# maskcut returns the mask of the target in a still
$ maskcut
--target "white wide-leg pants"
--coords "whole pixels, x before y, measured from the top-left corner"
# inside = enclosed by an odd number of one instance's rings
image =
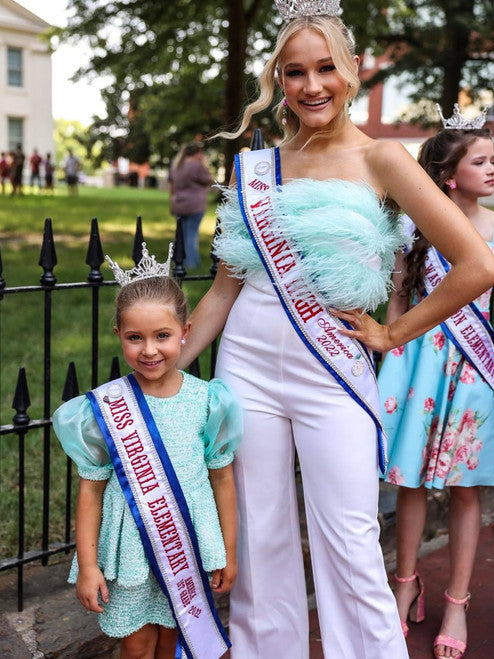
[[[243,404],[245,435],[234,464],[239,511],[239,574],[231,594],[230,629],[232,659],[309,659],[307,602],[294,472],[295,451],[301,467],[310,547],[323,649],[326,659],[402,659],[408,656],[393,596],[388,585],[380,546],[377,516],[378,484],[376,434],[374,423],[308,351],[286,317],[269,280],[245,284],[231,312],[222,338],[216,374],[225,380]]]

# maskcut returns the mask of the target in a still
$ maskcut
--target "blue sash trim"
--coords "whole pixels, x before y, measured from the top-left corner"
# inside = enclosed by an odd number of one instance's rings
[[[490,323],[486,319],[482,313],[474,302],[470,302],[467,306],[471,309],[472,313],[474,314],[481,323],[493,342],[494,342],[494,329]],[[436,250],[436,252],[444,268],[446,273],[450,270],[450,265],[448,261]]]
[[[313,347],[300,330],[296,321],[287,306],[270,269],[258,244],[247,217],[245,209],[246,200],[242,188],[242,171],[240,161],[240,154],[236,154],[234,161],[237,183],[237,190],[242,217],[254,246],[266,271],[287,316],[298,335],[309,350],[344,389],[364,410],[371,418],[375,424],[377,432],[378,459],[381,472],[386,473],[387,461],[384,448],[383,433],[381,420],[374,413],[363,400]],[[274,152],[275,170],[275,180],[278,187],[282,185],[282,176],[279,150],[276,146],[272,151]],[[359,342],[352,339],[361,351],[375,374],[373,361],[370,357],[366,348]],[[343,322],[346,328],[351,329],[351,324]]]
[[[133,373],[121,379],[127,379],[131,386],[142,415],[178,505],[190,539],[199,573],[213,618],[222,637],[227,647],[231,647],[231,643],[219,618],[213,599],[207,575],[203,568],[196,535],[185,498],[180,484],[144,395]],[[168,600],[179,634],[176,653],[180,658],[179,648],[182,647],[188,659],[195,659],[182,633],[180,624],[176,614],[164,579],[158,566],[150,540],[147,533],[118,452],[113,439],[101,412],[93,391],[87,391],[86,395],[90,401],[93,413],[107,445],[116,474],[128,505],[131,511],[140,535],[144,550],[154,576]]]
[[[478,373],[483,379],[485,379],[483,374],[476,365],[474,360],[470,357],[461,344],[444,321],[440,325],[442,330],[463,356],[468,362]],[[479,321],[482,325],[494,344],[494,330],[490,323],[485,318],[474,302],[471,302],[466,305]],[[437,249],[433,248],[439,259],[446,273],[450,271],[450,264]],[[428,295],[427,291],[424,291],[426,296]]]

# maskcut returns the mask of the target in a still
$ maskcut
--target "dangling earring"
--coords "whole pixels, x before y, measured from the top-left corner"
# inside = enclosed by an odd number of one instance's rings
[[[450,181],[446,181],[446,185],[448,186],[450,190],[452,190],[456,189],[457,185],[456,181],[453,179],[448,180]]]
[[[286,96],[283,100],[282,120],[282,124],[284,127],[287,123],[287,114],[288,116],[287,105]]]

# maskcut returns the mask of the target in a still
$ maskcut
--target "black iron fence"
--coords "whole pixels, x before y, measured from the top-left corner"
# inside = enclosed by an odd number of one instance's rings
[[[39,285],[8,287],[3,275],[2,259],[0,254],[0,315],[2,311],[2,301],[8,296],[22,296],[32,292],[43,300],[43,312],[39,327],[31,335],[39,336],[40,348],[43,352],[43,368],[41,388],[43,393],[42,416],[37,419],[30,419],[30,394],[25,366],[20,367],[11,405],[15,412],[11,424],[0,425],[0,461],[2,457],[2,446],[8,438],[16,438],[17,460],[17,483],[0,483],[0,487],[10,487],[18,492],[16,509],[8,512],[12,515],[17,515],[17,546],[10,549],[11,556],[0,556],[0,572],[12,569],[17,570],[18,610],[23,609],[23,569],[26,564],[39,561],[46,566],[50,557],[63,552],[68,553],[75,545],[72,536],[72,462],[67,457],[64,482],[56,482],[56,490],[64,489],[64,526],[63,539],[55,542],[50,541],[50,507],[55,488],[50,485],[51,465],[52,411],[60,404],[60,392],[56,392],[56,403],[52,406],[53,384],[52,380],[53,304],[54,294],[58,295],[74,289],[84,289],[88,295],[91,309],[90,366],[91,389],[100,384],[100,350],[99,345],[101,293],[103,287],[116,285],[115,281],[105,281],[100,269],[104,261],[97,220],[92,220],[89,241],[85,263],[90,267],[86,282],[58,283],[55,274],[57,259],[51,219],[46,219],[38,266],[43,270]],[[40,543],[36,548],[26,546],[26,498],[31,481],[26,478],[26,441],[29,434],[40,436],[42,444],[42,489]],[[214,279],[217,263],[213,256],[209,274],[188,276],[184,267],[185,256],[180,219],[177,223],[172,273],[180,283]],[[67,374],[61,398],[64,402],[80,394],[76,369],[73,361],[67,365]],[[137,217],[132,258],[136,265],[142,257],[143,232],[141,218]],[[114,357],[111,362],[108,380],[121,376],[118,358]],[[216,343],[212,343],[210,364],[210,378],[213,372],[216,356]],[[199,362],[195,361],[189,371],[199,376]],[[13,383],[3,381],[0,375],[0,384],[3,389],[13,387]],[[0,406],[5,395],[2,391]],[[9,355],[8,346],[3,352]],[[67,303],[67,314],[71,306]]]

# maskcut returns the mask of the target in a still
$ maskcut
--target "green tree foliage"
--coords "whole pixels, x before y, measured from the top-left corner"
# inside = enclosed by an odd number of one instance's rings
[[[387,3],[387,7],[382,14],[385,20],[379,20],[371,30],[373,45],[382,52],[387,51],[391,58],[391,65],[379,71],[369,82],[370,86],[385,80],[391,75],[395,75],[412,90],[411,100],[416,102],[414,120],[424,120],[427,124],[428,112],[424,105],[424,113],[420,113],[421,99],[427,99],[441,104],[446,115],[450,115],[461,89],[467,89],[473,101],[477,100],[485,90],[491,89],[494,75],[494,0],[394,0]]]
[[[137,162],[168,165],[183,142],[211,135],[223,128],[232,129],[240,117],[244,103],[255,94],[254,73],[272,49],[276,33],[281,22],[270,0],[68,0],[71,16],[68,27],[60,33],[63,40],[87,39],[93,54],[87,68],[80,70],[79,75],[106,75],[111,81],[103,91],[108,117],[96,119],[87,136],[88,145],[102,141],[101,158],[128,157]],[[424,98],[439,102],[449,113],[461,87],[469,86],[475,91],[491,87],[494,65],[492,53],[493,0],[345,0],[343,18],[353,29],[360,53],[369,47],[376,52],[389,52],[391,65],[380,70],[367,84],[373,85],[395,74],[414,91],[412,101]],[[228,171],[239,142],[225,141],[225,164]],[[258,121],[270,132],[276,130],[268,110]],[[417,104],[413,115],[416,120],[424,118]],[[222,146],[218,140],[209,144],[218,149]]]
[[[232,128],[239,116],[248,93],[254,57],[258,60],[271,48],[276,29],[272,19],[272,0],[227,0],[221,3],[216,0],[160,0],[69,0],[68,6],[72,14],[68,28],[60,34],[64,40],[86,38],[94,52],[88,70],[79,70],[79,75],[91,73],[110,75],[113,82],[102,92],[109,116],[103,120],[96,120],[92,130],[105,142],[105,153],[128,156],[139,162],[154,158],[167,165],[182,143],[198,137],[211,135],[221,127]],[[229,144],[226,160],[230,161],[239,144]]]

